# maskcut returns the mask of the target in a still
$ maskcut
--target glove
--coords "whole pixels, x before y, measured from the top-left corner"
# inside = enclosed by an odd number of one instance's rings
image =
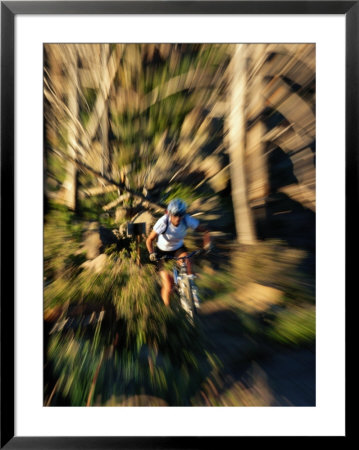
[[[153,260],[153,262],[157,260],[157,253],[155,252],[151,252],[153,253],[150,253],[149,257],[152,262]]]

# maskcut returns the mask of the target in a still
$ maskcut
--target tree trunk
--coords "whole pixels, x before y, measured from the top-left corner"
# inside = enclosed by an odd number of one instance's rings
[[[109,139],[108,132],[109,134],[108,104],[109,100],[106,98],[103,114],[101,118],[100,129],[101,127],[101,133],[102,155],[102,162],[101,173],[104,175],[109,175],[110,160],[109,143]],[[109,54],[109,44],[101,44],[101,65],[103,68],[103,73],[105,77],[109,78],[107,67],[107,65]]]
[[[245,170],[246,130],[245,102],[247,75],[246,60],[246,45],[236,45],[232,58],[230,75],[231,77],[230,83],[229,100],[230,108],[227,119],[228,134],[227,137],[229,148],[229,152],[231,163],[230,167],[232,191],[232,197],[237,235],[237,239],[240,244],[256,244],[256,239],[252,213],[248,203],[247,186]]]
[[[79,114],[78,89],[78,69],[77,52],[75,48],[70,54],[68,70],[68,84],[67,88],[68,100],[68,107],[73,117],[78,118]],[[67,175],[63,185],[64,191],[64,202],[71,210],[75,211],[77,210],[78,190],[78,170],[76,165],[70,160],[67,163]],[[70,157],[76,160],[77,158],[77,145],[78,133],[77,128],[71,119],[69,119],[68,126],[68,153]]]

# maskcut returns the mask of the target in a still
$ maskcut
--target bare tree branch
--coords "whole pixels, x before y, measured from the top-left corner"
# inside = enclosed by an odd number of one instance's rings
[[[64,159],[72,162],[77,165],[80,169],[88,171],[97,177],[103,179],[108,183],[113,185],[131,194],[135,198],[137,198],[141,200],[143,206],[146,208],[152,209],[156,211],[163,212],[167,209],[165,206],[148,200],[144,195],[129,188],[125,184],[117,182],[108,176],[104,175],[90,167],[86,164],[69,156],[58,150],[52,148],[51,151]]]
[[[114,192],[118,190],[118,187],[113,185],[107,185],[105,186],[95,187],[83,190],[84,195],[89,197],[92,196],[102,195],[110,192]]]

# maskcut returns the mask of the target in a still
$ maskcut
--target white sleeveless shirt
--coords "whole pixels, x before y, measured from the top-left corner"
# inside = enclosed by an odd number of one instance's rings
[[[198,228],[199,220],[187,214],[185,220],[183,217],[177,227],[172,224],[170,218],[165,214],[154,224],[153,230],[159,235],[157,243],[158,248],[163,251],[173,251],[179,249],[183,244],[183,240],[187,233],[187,227],[194,229]],[[167,222],[168,220],[168,226],[166,232],[162,234],[166,228]],[[184,219],[187,225],[187,226],[183,224]]]

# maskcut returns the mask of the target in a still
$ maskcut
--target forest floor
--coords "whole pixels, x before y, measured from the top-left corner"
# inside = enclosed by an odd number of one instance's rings
[[[47,225],[52,238],[48,240],[46,267],[49,278],[45,284],[45,340],[44,347],[46,358],[44,399],[51,405],[79,405],[87,402],[89,381],[97,367],[101,367],[101,375],[97,381],[94,405],[138,406],[185,405],[204,406],[315,406],[315,255],[277,242],[264,242],[252,248],[238,248],[236,244],[225,237],[222,243],[217,239],[215,250],[211,256],[194,261],[193,267],[198,276],[197,284],[203,301],[198,316],[198,340],[181,314],[165,314],[158,287],[152,279],[154,274],[144,248],[144,263],[139,267],[115,249],[107,256],[99,255],[105,262],[99,274],[88,269],[80,271],[83,261],[76,252],[79,242],[69,239],[65,231],[61,235],[56,221]],[[142,372],[139,349],[147,340],[157,342],[167,360],[194,361],[196,378],[188,367],[183,378],[176,365],[154,367],[161,376],[156,380],[156,388],[147,389],[141,385],[143,375],[147,385],[150,380]],[[127,365],[110,356],[102,366],[101,351],[110,342],[115,342],[114,337],[120,328],[122,335],[116,356],[121,355],[123,349],[131,349],[133,358]],[[123,380],[127,373],[142,375],[131,384],[135,386],[131,392],[123,391]],[[108,383],[108,374],[116,374],[123,369],[127,370],[116,382]],[[99,318],[103,311],[107,322],[99,325],[100,334],[93,316]],[[88,354],[85,347],[91,344],[92,354]],[[78,364],[84,371],[72,371]],[[198,244],[193,241],[190,247],[198,248]],[[150,321],[140,321],[144,317],[151,317]],[[164,385],[172,388],[166,391]]]
[[[309,348],[300,348],[296,349],[270,345],[242,333],[241,330],[242,324],[233,310],[220,299],[203,303],[199,317],[210,348],[219,358],[223,365],[221,370],[223,385],[220,402],[227,406],[315,406],[315,352]]]

